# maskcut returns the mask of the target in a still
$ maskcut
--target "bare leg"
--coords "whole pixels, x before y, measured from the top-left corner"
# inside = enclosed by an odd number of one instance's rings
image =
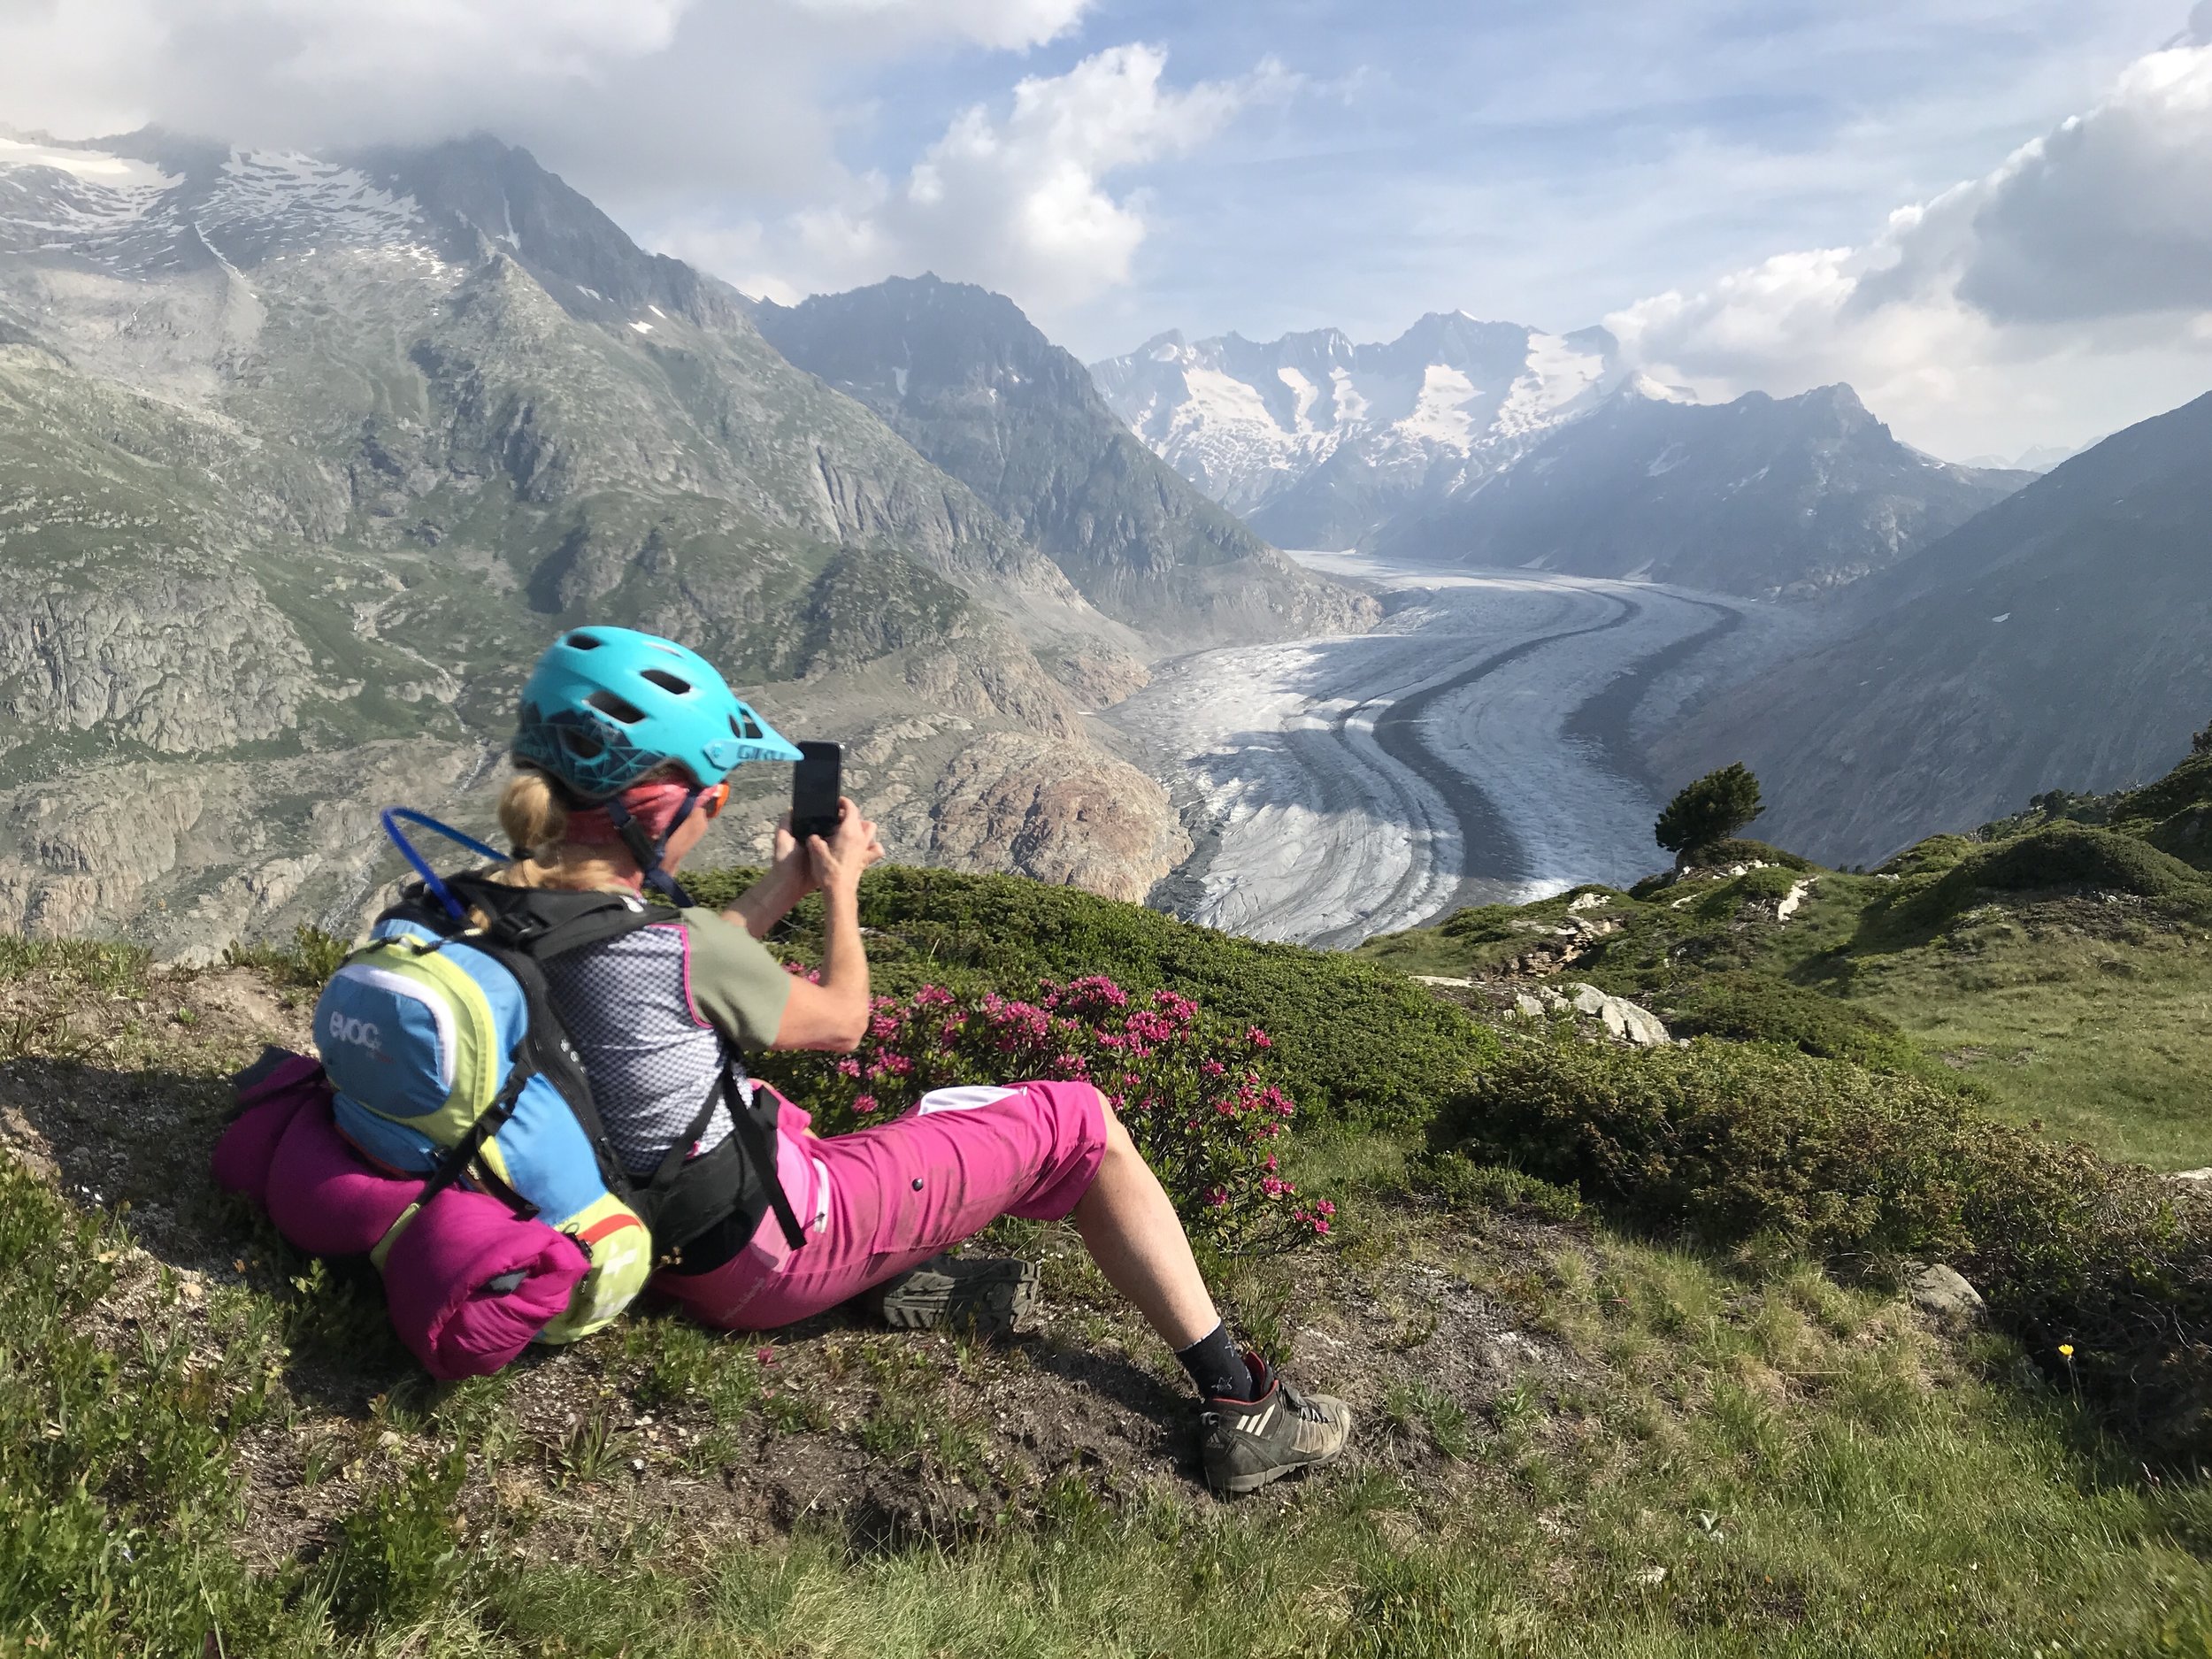
[[[1171,1349],[1182,1350],[1209,1335],[1220,1321],[1172,1204],[1111,1110],[1106,1111],[1107,1136],[1105,1154],[1093,1184],[1073,1210],[1072,1218],[1087,1248],[1108,1281],[1133,1303]]]

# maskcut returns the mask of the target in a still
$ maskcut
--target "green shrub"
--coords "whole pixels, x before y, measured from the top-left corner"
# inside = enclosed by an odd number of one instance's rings
[[[1741,838],[1724,839],[1699,849],[1700,861],[1707,865],[1725,867],[1740,864],[1763,864],[1798,872],[1816,871],[1821,866],[1801,856],[1761,841]]]
[[[1438,1118],[1432,1144],[1578,1188],[1589,1200],[1635,1225],[1724,1247],[1762,1238],[1843,1264],[1911,1256],[1951,1261],[1981,1289],[1996,1319],[2047,1370],[2078,1384],[2152,1448],[2195,1455],[2212,1450],[2212,1205],[2143,1171],[1984,1118],[1930,1083],[1769,1047],[1695,1041],[1691,1048],[1639,1054],[1567,1041],[1517,1048]],[[2062,1341],[2074,1348],[2070,1371],[2056,1355]]]
[[[1290,1096],[1271,1080],[1273,1042],[1268,1033],[1204,1017],[1191,1000],[1167,990],[1134,997],[1108,979],[1094,976],[1065,985],[1045,983],[1034,1002],[988,993],[962,998],[940,987],[924,987],[910,998],[877,998],[867,1036],[856,1054],[840,1056],[788,1054],[763,1056],[755,1068],[816,1114],[818,1127],[832,1134],[882,1119],[933,1088],[1038,1079],[1082,1080],[1100,1089],[1164,1186],[1190,1233],[1226,1255],[1285,1248],[1329,1232],[1334,1205],[1302,1198],[1279,1173],[1278,1143],[1295,1110]]]
[[[1933,881],[1907,882],[1892,907],[1895,916],[1909,924],[1936,927],[1973,908],[1987,895],[2058,890],[2084,890],[2125,894],[2154,900],[2212,902],[2212,890],[2189,865],[2131,835],[2079,824],[2062,822],[1966,854]]]
[[[2085,825],[2062,823],[1994,846],[1963,861],[1939,883],[1962,897],[1975,889],[2013,891],[2076,887],[2152,897],[2170,897],[2200,889],[2202,879],[2185,864],[2131,837]]]
[[[1397,972],[1347,954],[1242,940],[1133,905],[1025,879],[882,865],[863,881],[862,911],[876,991],[902,997],[933,983],[963,993],[1033,997],[1041,983],[1103,975],[1137,994],[1168,988],[1193,998],[1210,1016],[1271,1033],[1283,1079],[1313,1120],[1370,1125],[1422,1121],[1498,1048],[1495,1036],[1461,1010],[1441,1002]],[[810,901],[773,941],[779,951],[809,964],[818,962],[818,906]],[[757,872],[731,870],[686,879],[703,902],[726,903]]]
[[[1937,875],[1947,871],[1977,851],[1980,844],[1967,836],[1946,834],[1930,837],[1909,847],[1878,868],[1877,874],[1901,878]]]
[[[1851,1060],[1876,1069],[1912,1069],[1923,1057],[1893,1023],[1878,1013],[1766,974],[1739,970],[1717,972],[1694,979],[1659,1001],[1656,1009],[1677,1036],[1709,1036],[1737,1041],[1779,1044],[1818,1057]]]

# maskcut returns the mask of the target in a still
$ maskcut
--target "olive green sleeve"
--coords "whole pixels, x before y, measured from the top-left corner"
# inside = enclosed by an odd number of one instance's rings
[[[743,1048],[766,1048],[774,1042],[790,992],[791,979],[781,965],[747,930],[702,907],[680,912],[688,933],[687,988],[694,1018],[714,1027]]]

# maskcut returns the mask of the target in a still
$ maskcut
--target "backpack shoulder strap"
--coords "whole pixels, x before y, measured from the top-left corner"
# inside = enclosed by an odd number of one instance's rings
[[[515,887],[477,875],[451,878],[448,882],[456,894],[484,914],[490,923],[485,935],[502,946],[541,961],[620,937],[656,920],[655,910],[632,894]]]

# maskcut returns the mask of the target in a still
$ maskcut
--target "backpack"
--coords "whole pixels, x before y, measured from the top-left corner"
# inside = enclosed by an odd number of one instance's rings
[[[579,1059],[553,1009],[541,963],[620,937],[652,921],[651,909],[632,894],[515,888],[477,875],[436,876],[391,821],[404,817],[496,859],[496,853],[419,814],[393,810],[384,826],[420,873],[327,982],[315,1010],[314,1033],[341,1133],[377,1165],[427,1179],[420,1197],[371,1255],[379,1266],[399,1234],[437,1192],[459,1180],[503,1198],[521,1218],[542,1220],[575,1240],[590,1263],[568,1306],[536,1338],[549,1344],[572,1341],[608,1324],[641,1293],[656,1267],[678,1263],[696,1272],[707,1250],[733,1255],[772,1208],[795,1248],[805,1239],[775,1178],[773,1094],[745,1088],[729,1064],[660,1167],[643,1181],[630,1176],[609,1146]],[[703,1156],[687,1156],[726,1100],[736,1132]]]

